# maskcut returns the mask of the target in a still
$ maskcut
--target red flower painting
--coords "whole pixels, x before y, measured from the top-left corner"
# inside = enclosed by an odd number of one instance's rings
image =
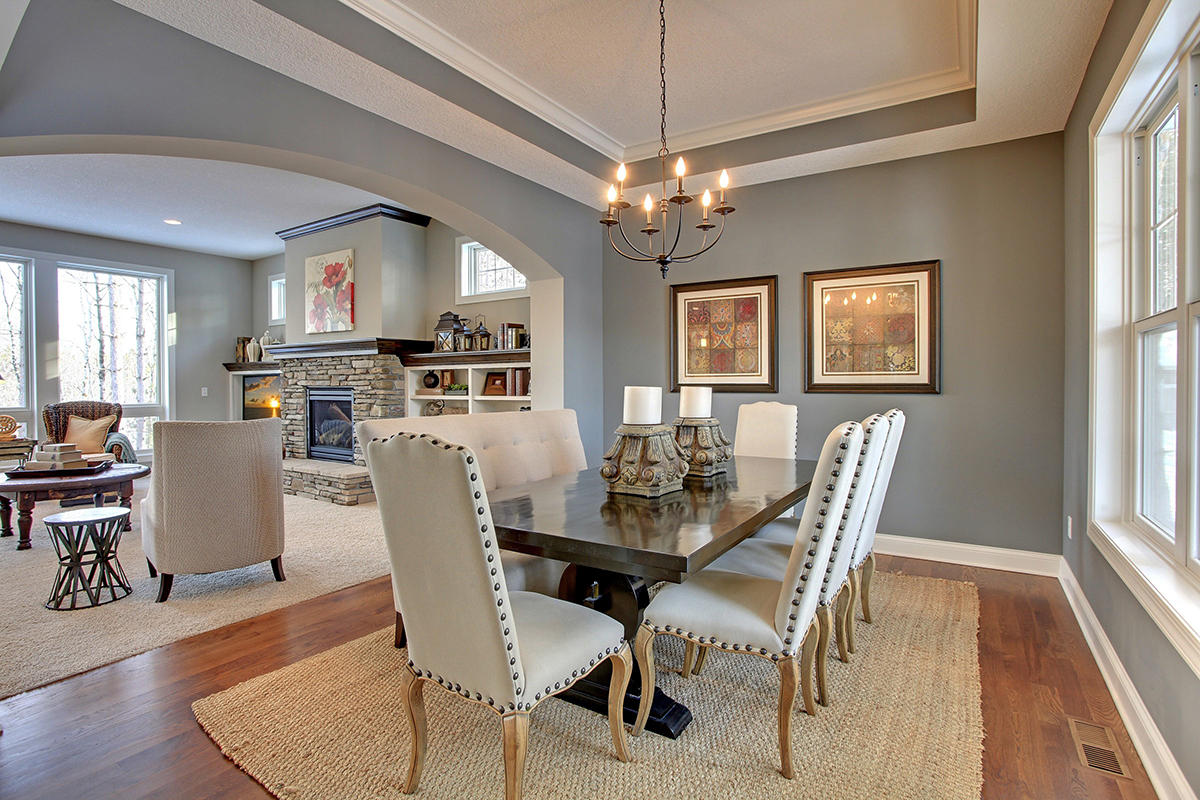
[[[305,294],[308,311],[306,322],[306,333],[319,333],[354,330],[354,318],[353,250],[344,250],[333,253],[307,258],[305,262]]]

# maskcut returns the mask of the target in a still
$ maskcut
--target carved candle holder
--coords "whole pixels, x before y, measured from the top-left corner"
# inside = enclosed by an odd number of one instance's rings
[[[689,467],[676,443],[671,426],[623,424],[615,430],[616,438],[604,455],[600,473],[608,484],[608,492],[654,498],[682,490],[684,477]]]
[[[732,444],[722,430],[719,420],[715,418],[677,418],[674,422],[674,437],[688,466],[686,475],[687,479],[706,479],[727,471],[727,463],[733,456]]]

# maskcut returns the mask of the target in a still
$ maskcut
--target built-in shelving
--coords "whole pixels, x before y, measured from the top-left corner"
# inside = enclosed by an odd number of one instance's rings
[[[483,413],[518,410],[532,407],[532,396],[493,395],[483,394],[488,372],[505,372],[510,369],[530,368],[529,350],[516,351],[492,351],[426,354],[405,359],[405,370],[408,416],[421,416],[426,403],[439,400],[450,406],[461,407],[465,404],[468,413]],[[423,386],[423,377],[431,370],[436,372],[454,371],[453,383],[467,384],[467,393],[463,395],[431,394],[417,393]]]

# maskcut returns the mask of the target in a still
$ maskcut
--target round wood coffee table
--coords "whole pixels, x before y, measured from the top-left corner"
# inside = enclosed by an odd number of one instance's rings
[[[36,502],[92,495],[98,508],[103,506],[105,492],[116,489],[121,507],[131,508],[133,481],[151,474],[150,467],[140,464],[118,463],[106,470],[94,475],[28,478],[13,478],[0,473],[0,537],[13,536],[11,496],[15,496],[18,510],[18,550],[30,549],[31,545],[32,513]],[[131,525],[127,520],[125,530],[131,529]]]

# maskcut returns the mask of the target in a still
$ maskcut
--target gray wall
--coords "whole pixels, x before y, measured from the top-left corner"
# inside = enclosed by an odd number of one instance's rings
[[[269,293],[268,280],[270,276],[285,273],[284,253],[280,253],[252,261],[252,270],[253,336],[260,337],[268,328],[273,339],[284,339],[286,326],[282,324],[278,325],[268,326],[269,314]]]
[[[426,328],[431,332],[441,313],[450,310],[470,319],[481,314],[485,316],[487,328],[494,333],[501,322],[519,322],[528,325],[530,318],[530,302],[528,298],[488,301],[465,304],[456,304],[455,272],[457,268],[456,253],[456,239],[463,234],[435,220],[430,223],[426,235],[426,254],[427,264],[426,287]]]
[[[600,339],[602,282],[599,213],[520,177],[214,47],[113,3],[39,0],[28,9],[0,75],[0,154],[43,152],[141,152],[248,162],[311,174],[352,185],[417,209],[485,242],[535,281],[563,277],[565,405],[577,410],[586,454],[595,463],[601,450],[602,344]],[[313,120],[337,120],[336,135]]]
[[[85,264],[90,258],[174,270],[174,306],[167,309],[176,314],[176,343],[171,354],[174,367],[175,402],[171,415],[182,420],[219,420],[227,418],[229,378],[221,362],[232,361],[236,336],[251,335],[252,316],[250,294],[247,290],[252,270],[248,261],[10,223],[0,222],[0,250],[16,248],[72,257]],[[40,364],[51,363],[57,358],[57,344],[45,338],[37,344]],[[40,381],[38,404],[56,400],[57,382]],[[56,327],[56,308],[38,307],[39,325]],[[209,389],[208,397],[201,397],[201,386]]]
[[[1064,134],[1065,226],[1065,282],[1069,290],[1064,297],[1065,341],[1064,472],[1064,513],[1074,516],[1074,538],[1068,539],[1062,531],[1062,549],[1084,592],[1142,698],[1194,790],[1200,794],[1200,732],[1200,681],[1095,547],[1088,540],[1082,522],[1087,519],[1089,342],[1089,154],[1088,125],[1147,5],[1146,0],[1115,0],[1083,81]]]
[[[767,398],[799,405],[799,452],[813,454],[835,423],[898,405],[909,418],[880,529],[888,533],[1056,553],[1060,550],[1062,367],[1062,139],[1057,134],[738,189],[730,201],[737,207],[723,241],[696,263],[673,266],[669,283],[769,274],[778,274],[780,392],[776,395],[716,394],[714,406],[728,433],[733,434],[738,404]],[[805,271],[921,260],[942,259],[943,393],[939,395],[803,394],[802,275]],[[605,254],[605,431],[619,424],[623,384],[667,384],[668,287],[656,269]],[[678,394],[664,398],[665,417],[677,411]]]

